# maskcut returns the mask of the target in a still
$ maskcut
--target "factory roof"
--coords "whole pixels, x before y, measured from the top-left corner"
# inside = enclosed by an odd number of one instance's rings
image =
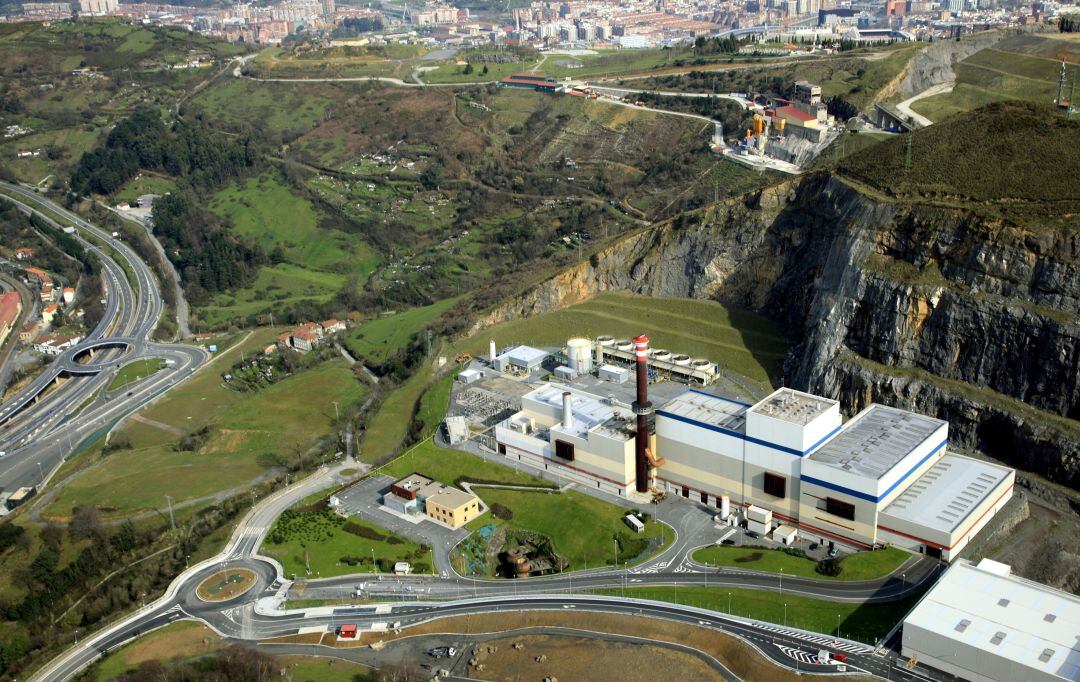
[[[509,361],[529,365],[541,362],[545,358],[549,355],[548,351],[523,345],[519,345],[504,351],[498,358],[505,358]]]
[[[1080,599],[1062,591],[1012,575],[1009,566],[985,559],[977,565],[961,558],[948,569],[934,587],[907,616],[904,623],[933,633],[956,644],[971,647],[1054,677],[1070,680],[1080,679]]]
[[[742,403],[697,390],[686,390],[661,407],[661,412],[688,420],[741,433],[745,427],[745,414],[748,406]]]
[[[911,412],[878,404],[872,404],[847,423],[839,433],[809,457],[812,461],[878,480],[891,470],[918,446],[932,436],[946,422]]]
[[[749,412],[782,420],[793,424],[806,425],[833,407],[838,405],[838,401],[828,399],[787,388],[780,388],[750,408]]]
[[[888,523],[888,517],[904,520],[947,533],[952,533],[979,504],[998,489],[1001,483],[1009,478],[1012,470],[987,462],[949,453],[941,458],[882,511],[882,523]]]
[[[563,426],[561,421],[550,427],[551,431],[584,438],[590,430],[600,426],[607,436],[629,437],[629,423],[615,407],[589,395],[571,391],[572,424],[569,429]],[[528,398],[548,404],[561,412],[564,387],[551,385],[542,387],[530,394]]]

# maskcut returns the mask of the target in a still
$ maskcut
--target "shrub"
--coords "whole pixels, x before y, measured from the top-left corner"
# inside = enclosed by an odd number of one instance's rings
[[[834,558],[827,558],[818,562],[815,568],[816,572],[824,576],[835,577],[840,575],[842,572],[841,560]]]
[[[508,521],[513,518],[513,513],[511,509],[505,505],[497,502],[491,505],[491,509],[492,513],[496,518]]]
[[[389,536],[386,541],[388,545],[399,545],[405,543],[402,539],[396,536]]]
[[[341,528],[345,531],[363,538],[378,541],[384,541],[388,537],[368,527],[357,524],[351,521],[347,521]]]

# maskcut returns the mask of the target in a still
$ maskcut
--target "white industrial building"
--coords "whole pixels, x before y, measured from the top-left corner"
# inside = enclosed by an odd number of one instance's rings
[[[977,565],[966,560],[956,561],[907,616],[902,627],[902,652],[904,656],[962,679],[974,682],[1055,682],[1080,679],[1080,599],[1073,595],[1012,575],[1009,566],[983,558]]]
[[[498,453],[544,470],[555,470],[568,479],[619,495],[627,495],[635,482],[633,414],[628,410],[582,392],[548,384],[522,397],[522,410],[497,426],[495,430]]]
[[[895,545],[951,561],[1011,497],[1016,473],[1012,469],[948,452],[948,424],[942,420],[874,403],[844,423],[837,401],[782,387],[754,405],[684,385],[711,382],[719,372],[713,363],[662,349],[650,349],[646,361],[656,408],[645,451],[650,489],[677,495],[723,510],[726,502],[743,513],[743,521],[787,544],[795,540],[793,532],[826,543],[839,542],[860,547]],[[638,489],[634,442],[637,428],[629,388],[634,342],[601,335],[594,341],[572,337],[565,348],[566,364],[556,368],[556,383],[539,382],[521,400],[521,410],[495,427],[495,447],[499,453],[594,488],[627,497]],[[498,355],[492,341],[490,351],[496,369],[530,375],[551,354],[528,346],[516,346]]]
[[[514,370],[525,372],[530,372],[540,368],[543,362],[550,354],[546,351],[528,346],[520,345],[511,348],[493,357],[492,364],[496,369],[502,372]],[[494,348],[494,342],[490,345]]]
[[[951,560],[1012,496],[1014,470],[947,452],[947,422],[874,403],[843,425],[838,402],[782,387],[753,406],[689,387],[657,408],[649,450],[653,487],[721,509],[725,496],[737,508],[751,508],[769,516],[753,519],[763,534],[784,525],[826,543],[836,541],[863,547],[891,544]],[[573,384],[543,385],[522,398],[522,410],[495,427],[498,452],[542,469],[557,470],[569,479],[620,495],[629,495],[636,485],[633,445],[635,427],[630,406],[598,393],[603,386],[587,391]],[[782,541],[792,542],[790,530],[784,530]]]

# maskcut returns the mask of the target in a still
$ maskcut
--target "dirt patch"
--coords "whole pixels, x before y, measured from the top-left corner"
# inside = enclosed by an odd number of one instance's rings
[[[204,655],[220,649],[223,645],[222,640],[211,630],[201,623],[187,621],[178,623],[144,637],[123,649],[122,654],[125,664],[135,666],[147,661],[166,660]]]
[[[197,588],[197,596],[205,601],[212,602],[224,601],[241,595],[248,591],[255,583],[257,576],[253,571],[243,568],[237,568],[218,572],[203,580]]]
[[[793,677],[791,672],[772,663],[743,641],[716,631],[647,617],[594,613],[579,611],[571,613],[535,612],[523,612],[447,618],[404,629],[399,633],[362,633],[357,642],[337,642],[334,635],[328,634],[323,641],[324,645],[338,648],[377,645],[417,635],[454,633],[471,634],[506,632],[539,627],[562,627],[673,643],[695,648],[715,658],[740,678],[749,682],[785,682]],[[799,678],[804,682],[834,682],[834,677],[803,674]],[[844,682],[869,682],[871,678],[863,676],[848,676]],[[559,679],[588,679],[584,677],[570,676]],[[302,641],[282,638],[274,642]],[[317,642],[320,634],[313,635]],[[653,678],[658,676],[653,668]]]
[[[470,652],[468,676],[474,679],[513,682],[522,679],[537,679],[582,680],[599,677],[596,671],[604,670],[603,678],[630,682],[652,682],[666,671],[683,679],[707,681],[725,679],[698,656],[658,646],[596,640],[581,637],[533,635],[492,640],[476,647]]]
[[[743,563],[756,562],[761,560],[764,555],[760,552],[755,552],[750,554],[739,556],[733,560],[737,563]]]

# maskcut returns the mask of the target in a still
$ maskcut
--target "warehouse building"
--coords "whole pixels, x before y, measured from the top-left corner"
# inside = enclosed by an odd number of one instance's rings
[[[1080,600],[1074,595],[1012,575],[1010,566],[984,558],[977,565],[967,560],[956,561],[907,616],[902,625],[902,655],[921,663],[971,682],[1056,682],[1080,679]]]

